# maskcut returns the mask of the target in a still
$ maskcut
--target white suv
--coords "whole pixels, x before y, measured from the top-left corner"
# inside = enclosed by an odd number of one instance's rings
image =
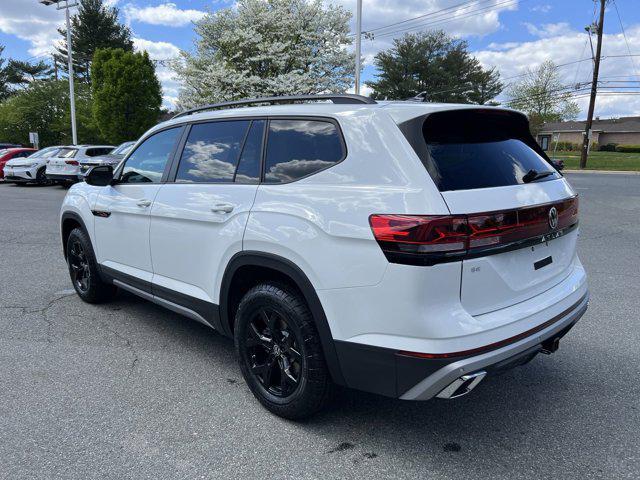
[[[74,183],[79,180],[80,166],[80,162],[99,156],[109,154],[114,148],[114,146],[104,145],[73,145],[61,148],[55,157],[50,158],[47,164],[45,173],[47,178],[52,181],[65,184]]]
[[[33,183],[44,184],[48,183],[45,172],[47,161],[59,151],[63,147],[57,146],[52,146],[36,151],[27,157],[10,159],[5,165],[4,170],[5,180],[9,182],[18,183]]]
[[[93,167],[85,181],[69,190],[61,210],[61,234],[71,278],[78,295],[87,302],[107,301],[120,287],[209,326],[234,339],[240,367],[249,387],[264,406],[278,415],[295,419],[314,413],[324,404],[333,383],[402,399],[452,398],[468,393],[487,375],[530,361],[536,354],[556,351],[559,340],[584,314],[589,299],[585,271],[576,254],[578,211],[577,195],[531,137],[526,117],[515,111],[474,106],[400,102],[376,102],[352,94],[233,102],[187,111],[147,132],[113,173],[110,166]],[[259,103],[267,106],[234,108]]]

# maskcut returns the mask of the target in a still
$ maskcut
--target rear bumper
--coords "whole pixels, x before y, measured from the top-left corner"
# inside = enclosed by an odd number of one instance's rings
[[[523,337],[519,336],[506,340],[498,345],[488,345],[487,350],[479,349],[480,353],[441,358],[422,358],[390,349],[357,344],[350,342],[336,342],[336,347],[346,382],[350,387],[407,400],[427,400],[436,396],[460,377],[480,372],[486,372],[487,376],[526,363],[546,347],[542,345],[552,339],[561,338],[571,329],[587,310],[589,296],[588,291],[583,297],[562,313],[542,324],[540,328]]]

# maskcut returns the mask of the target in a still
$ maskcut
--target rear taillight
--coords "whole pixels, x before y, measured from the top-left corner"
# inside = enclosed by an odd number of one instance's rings
[[[75,166],[79,165],[79,162],[75,160],[65,160],[65,163],[69,165],[73,165]]]
[[[495,253],[544,241],[548,234],[556,238],[578,223],[578,203],[577,196],[562,202],[514,210],[466,215],[432,216],[414,215],[371,215],[369,221],[375,238],[389,260],[393,263],[428,265],[461,259],[467,257]]]

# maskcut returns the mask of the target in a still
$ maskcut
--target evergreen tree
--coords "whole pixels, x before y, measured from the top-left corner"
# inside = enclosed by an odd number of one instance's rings
[[[13,84],[24,85],[34,81],[50,77],[53,72],[53,68],[49,66],[46,62],[40,61],[36,63],[32,63],[25,61],[11,59],[8,64],[7,69],[9,82]]]
[[[325,92],[343,92],[353,84],[354,57],[345,47],[350,44],[349,25],[350,14],[344,8],[325,4],[320,0],[239,0],[234,7],[210,13],[197,22],[195,29],[197,36],[195,54],[181,52],[181,58],[172,64],[184,86],[180,94],[180,106],[184,108],[200,104],[251,97],[318,93]]]
[[[93,114],[101,133],[112,142],[118,143],[137,138],[149,128],[157,123],[160,113],[160,108],[162,100],[161,87],[155,72],[155,68],[147,53],[138,53],[126,52],[121,49],[98,49],[93,59],[92,72]]]
[[[366,84],[374,89],[373,98],[404,99],[420,95],[427,101],[465,103],[486,103],[502,91],[503,86],[499,80],[499,74],[495,69],[484,70],[477,59],[471,56],[467,50],[468,46],[465,41],[455,40],[442,31],[435,31],[408,35],[395,40],[392,48],[378,53],[375,58],[375,64],[380,72],[375,80]]]
[[[11,89],[9,81],[9,77],[6,64],[5,66],[6,60],[2,57],[5,47],[6,46],[0,45],[0,102],[7,98],[11,93]]]
[[[133,46],[130,29],[118,22],[118,8],[105,6],[104,0],[80,0],[78,11],[71,19],[72,46],[75,75],[89,82],[91,61],[97,49],[104,48],[118,48],[128,51],[133,51]],[[63,38],[57,47],[55,58],[63,71],[68,72],[66,34],[66,29],[58,29]]]

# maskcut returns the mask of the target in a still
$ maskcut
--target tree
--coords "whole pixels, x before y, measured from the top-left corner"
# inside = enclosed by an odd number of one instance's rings
[[[161,87],[155,72],[155,68],[147,52],[139,53],[126,52],[121,49],[98,49],[93,59],[92,74],[93,114],[101,133],[112,142],[118,143],[137,138],[149,128],[157,123],[162,102]]]
[[[528,115],[532,132],[536,133],[543,123],[575,119],[580,111],[577,103],[572,100],[571,92],[562,84],[558,70],[554,62],[549,60],[543,63],[536,69],[527,69],[524,78],[510,87],[507,91],[508,100],[507,105],[512,108],[523,111]]]
[[[345,49],[351,42],[348,23],[351,15],[344,8],[325,4],[320,0],[239,0],[235,7],[208,14],[196,23],[195,29],[197,36],[195,53],[181,52],[181,58],[172,63],[184,86],[180,94],[179,103],[183,108],[201,104],[250,97],[321,93],[326,92],[343,92],[353,84],[354,56]]]
[[[36,63],[32,63],[25,61],[11,59],[7,66],[8,76],[10,83],[21,85],[24,85],[37,80],[49,77],[53,72],[53,68],[49,66],[46,62],[40,61]]]
[[[118,48],[128,51],[133,51],[133,46],[130,29],[118,22],[118,8],[106,6],[103,0],[80,0],[78,12],[71,18],[72,44],[74,67],[74,73],[90,83],[90,64],[96,50],[102,48]],[[57,52],[55,59],[61,67],[63,71],[68,72],[66,35],[66,29],[60,28],[59,32],[63,38],[56,48]]]
[[[67,80],[55,80],[50,79],[36,81],[19,90],[0,104],[0,137],[4,141],[25,144],[29,143],[28,133],[34,131],[39,133],[41,147],[52,145],[71,143],[71,137],[69,95],[69,86]],[[83,142],[91,143],[105,141],[101,137],[91,116],[91,97],[89,87],[85,84],[76,85],[76,111],[79,122],[79,139]]]
[[[11,93],[11,89],[8,77],[7,66],[5,66],[6,60],[2,57],[5,47],[6,46],[0,45],[0,102],[7,98]]]
[[[465,41],[455,40],[442,31],[433,31],[414,34],[407,34],[402,38],[394,40],[392,48],[378,53],[375,58],[375,64],[380,72],[375,80],[366,84],[374,89],[373,98],[405,99],[421,94],[428,101],[440,102],[477,103],[483,104],[494,98],[502,91],[503,87],[496,69],[484,70],[478,60],[470,55],[467,50],[468,46]]]

